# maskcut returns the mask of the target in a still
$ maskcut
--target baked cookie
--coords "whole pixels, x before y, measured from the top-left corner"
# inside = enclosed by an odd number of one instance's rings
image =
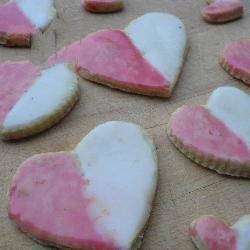
[[[178,109],[172,115],[168,127],[168,134],[170,139],[179,150],[192,160],[201,165],[216,171],[221,174],[243,177],[250,177],[250,108],[250,100],[249,96],[239,89],[232,87],[220,87],[213,92],[206,105],[186,105]]]
[[[139,249],[147,221],[149,217],[157,183],[157,158],[154,146],[144,130],[134,124],[123,122],[107,122],[92,130],[79,144],[72,152],[64,152],[40,154],[32,157],[25,161],[19,168],[13,180],[9,197],[9,217],[16,222],[22,231],[43,244],[65,249],[105,249],[109,250],[124,249]]]
[[[243,6],[241,2],[237,0],[207,0],[208,4],[202,11],[202,16],[205,21],[212,23],[220,23],[225,22],[232,21],[239,18],[243,15]]]
[[[205,215],[194,221],[192,223],[189,228],[189,234],[198,250],[249,250],[250,242],[250,237],[249,239],[250,231],[250,215],[246,215],[242,217],[230,228],[226,223],[215,217],[210,215]]]
[[[182,22],[176,17],[172,15],[163,13],[149,13],[135,20],[126,27],[125,30],[102,30],[89,35],[83,39],[61,49],[56,55],[49,58],[47,65],[50,66],[60,62],[71,62],[76,63],[80,76],[86,79],[114,88],[129,92],[153,96],[169,97],[177,81],[182,68],[187,50],[187,40],[185,28]]]
[[[241,41],[236,41],[232,43],[225,48],[222,56],[220,60],[220,63],[223,68],[230,74],[234,77],[241,80],[248,85],[250,84],[250,40],[239,40]]]
[[[79,92],[77,81],[77,76],[74,72],[70,70],[67,64],[58,64],[41,72],[39,68],[28,61],[14,62],[8,61],[0,64],[0,84],[1,88],[0,101],[0,135],[2,139],[17,139],[38,133],[50,127],[60,120],[71,110],[78,98]]]
[[[53,5],[53,0],[44,0],[40,1],[28,0],[14,0],[0,6],[0,44],[10,47],[18,46],[21,47],[30,47],[31,43],[31,38],[37,31],[37,29],[44,31],[50,23],[56,16],[56,11]]]
[[[82,4],[87,11],[95,13],[106,13],[115,12],[120,10],[124,7],[123,2],[123,0],[82,0]]]

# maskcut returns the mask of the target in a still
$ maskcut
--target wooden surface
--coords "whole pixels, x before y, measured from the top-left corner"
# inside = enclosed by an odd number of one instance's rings
[[[232,23],[221,25],[209,25],[203,22],[200,17],[200,10],[204,5],[205,1],[191,0],[127,0],[125,10],[119,13],[104,15],[95,15],[84,12],[80,6],[80,0],[55,0],[55,4],[58,11],[58,17],[44,34],[37,34],[33,40],[32,49],[8,49],[0,46],[0,61],[29,59],[36,64],[43,65],[47,58],[63,46],[82,37],[91,32],[104,28],[122,28],[131,20],[147,12],[154,11],[168,11],[180,17],[186,25],[189,35],[190,49],[183,72],[171,98],[167,100],[128,94],[97,85],[80,79],[81,91],[81,99],[72,112],[61,123],[49,130],[37,136],[17,142],[0,142],[0,249],[14,250],[31,249],[48,249],[35,243],[19,231],[10,222],[7,216],[8,191],[13,175],[21,162],[34,154],[52,151],[71,150],[85,134],[97,125],[109,120],[123,120],[137,123],[144,127],[155,140],[159,161],[159,176],[158,189],[149,226],[143,244],[142,250],[193,250],[194,246],[187,235],[187,227],[192,220],[201,214],[213,214],[222,217],[232,224],[241,215],[250,212],[250,180],[236,179],[220,176],[214,172],[202,168],[187,159],[177,151],[167,138],[166,129],[170,114],[177,108],[186,103],[205,103],[209,94],[215,87],[223,85],[234,85],[245,90],[250,94],[250,89],[232,78],[218,66],[218,58],[225,45],[234,40],[241,38],[250,38],[250,2],[245,0],[245,18]],[[7,1],[0,0],[1,4]]]

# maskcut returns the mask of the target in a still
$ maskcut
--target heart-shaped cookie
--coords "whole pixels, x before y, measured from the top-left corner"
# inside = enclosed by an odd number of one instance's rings
[[[222,174],[226,174],[235,176],[250,177],[250,100],[249,96],[239,89],[232,87],[220,87],[213,92],[205,106],[197,105],[186,105],[180,108],[175,112],[171,116],[168,128],[169,137],[176,147],[188,157],[203,166],[214,170]]]
[[[124,122],[108,122],[97,127],[88,134],[72,152],[47,153],[34,156],[25,161],[18,170],[15,176],[10,190],[9,211],[9,216],[27,234],[45,244],[56,246],[60,248],[87,249],[105,249],[109,250],[124,249],[139,249],[146,223],[149,217],[157,181],[157,156],[152,142],[146,134],[139,126]]]
[[[55,8],[53,6],[53,0],[44,0],[40,1],[28,0],[14,0],[0,6],[0,44],[11,47],[16,46],[30,47],[31,41],[31,37],[36,33],[37,29],[44,31],[52,20],[55,18],[56,14]]]
[[[123,0],[82,0],[82,3],[85,9],[86,10],[90,12],[97,13],[106,13],[115,12],[121,10],[123,7]]]
[[[242,217],[230,228],[226,223],[215,217],[210,215],[205,215],[192,222],[189,228],[189,233],[194,243],[199,250],[249,250],[250,244],[250,215],[246,215]]]
[[[181,70],[187,49],[187,39],[184,25],[178,18],[170,14],[158,13],[148,13],[129,24],[123,31],[119,30],[103,30],[89,35],[85,38],[61,49],[57,54],[49,59],[47,63],[50,66],[59,62],[73,62],[77,64],[79,74],[86,79],[125,91],[130,92],[148,95],[165,97],[170,96]]]
[[[40,69],[28,61],[14,62],[8,61],[0,64],[0,84],[1,88],[0,99],[0,136],[4,139],[17,139],[38,133],[50,127],[60,120],[69,112],[76,102],[79,96],[79,90],[77,82],[78,81],[77,76],[74,72],[70,70],[68,64],[58,64],[41,72]]]
[[[220,23],[225,22],[232,21],[239,18],[243,15],[243,6],[241,2],[237,0],[207,0],[208,4],[202,11],[202,16],[207,22],[214,23]]]
[[[220,63],[225,70],[234,77],[241,80],[245,83],[249,85],[250,83],[250,40],[239,40],[241,41],[236,41],[227,46],[224,50],[223,54],[221,58]]]

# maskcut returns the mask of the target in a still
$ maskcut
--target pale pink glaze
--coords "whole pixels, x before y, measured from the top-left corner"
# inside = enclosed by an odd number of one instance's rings
[[[243,6],[239,1],[235,0],[218,0],[214,2],[205,7],[202,11],[202,14],[205,19],[212,22],[229,21],[237,18],[243,15]]]
[[[32,35],[36,32],[36,28],[35,27],[31,22],[19,8],[17,4],[14,1],[0,6],[0,35]]]
[[[241,75],[250,78],[250,40],[240,40],[242,41],[237,41],[232,43],[224,49],[223,58],[230,68],[230,70],[236,74],[237,75]]]
[[[78,70],[84,69],[94,76],[98,76],[106,80],[116,81],[125,86],[135,86],[144,89],[154,89],[165,90],[169,88],[169,83],[159,71],[157,70],[145,59],[143,57],[124,32],[117,30],[103,30],[89,35],[80,41],[75,42],[69,46],[63,48],[54,56],[50,58],[47,63],[47,67],[60,62],[76,63]]]
[[[48,242],[77,249],[110,250],[116,249],[110,240],[106,239],[96,231],[93,219],[90,218],[86,210],[89,204],[92,200],[86,197],[84,192],[88,182],[83,176],[74,155],[69,152],[60,152],[58,153],[50,153],[37,155],[25,161],[21,166],[16,174],[12,184],[10,192],[9,211],[9,217],[17,223],[21,227],[23,231],[27,232],[39,239]]]
[[[121,9],[123,7],[122,0],[82,0],[82,3],[84,7],[87,11],[94,12],[108,12],[117,11]]]
[[[170,125],[171,133],[179,139],[186,146],[192,148],[192,149],[201,153],[206,156],[210,156],[212,155],[218,159],[227,160],[235,160],[241,162],[250,162],[250,152],[245,142],[236,135],[223,123],[211,114],[204,106],[195,105],[189,106],[185,106],[173,114],[170,120]]]
[[[223,222],[215,217],[211,216],[202,216],[191,224],[189,231],[190,236],[194,237],[198,237],[203,244],[205,246],[206,246],[208,250],[236,250],[237,248],[237,232],[236,230],[229,227]]]
[[[35,79],[39,76],[40,72],[39,68],[34,65],[28,61],[14,62],[8,61],[0,64],[0,89],[1,87],[0,96],[0,127],[5,119],[8,113],[21,97],[28,88],[34,83]]]

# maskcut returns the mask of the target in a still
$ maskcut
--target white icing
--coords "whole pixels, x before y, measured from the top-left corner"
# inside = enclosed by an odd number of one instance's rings
[[[114,239],[119,249],[130,249],[131,245],[133,241],[143,228],[149,216],[157,182],[157,159],[153,145],[145,133],[139,126],[124,122],[109,122],[99,126],[89,133],[76,148],[75,151],[79,156],[81,167],[85,177],[90,181],[85,191],[89,196],[94,198],[88,209],[90,215],[96,224],[96,230],[101,234],[109,238]]]
[[[125,29],[125,31],[134,44],[144,57],[169,81],[171,85],[174,85],[178,77],[184,60],[187,43],[187,39],[185,27],[181,20],[175,16],[169,14],[163,13],[149,13],[142,16],[130,23]]]
[[[56,15],[56,11],[54,7],[53,8],[54,2],[54,0],[37,0],[39,1],[31,0],[15,0],[15,1],[24,13],[38,29],[45,29],[53,19],[54,19]]]
[[[76,92],[78,88],[77,81],[77,75],[69,69],[67,64],[57,64],[57,65],[42,72],[41,76],[37,78],[33,85],[27,90],[14,106],[8,114],[3,124],[3,131],[11,130],[15,130],[21,127],[31,126],[49,117],[60,109],[64,105],[69,101]]]
[[[246,142],[249,147],[250,145],[250,98],[247,94],[240,90],[236,88],[232,87],[221,87],[214,90],[207,103],[207,107],[213,115],[223,122],[225,125],[239,137]]]
[[[246,215],[242,217],[233,225],[232,229],[233,228],[236,229],[238,232],[237,242],[237,246],[236,250],[249,250],[250,248],[250,215]]]

